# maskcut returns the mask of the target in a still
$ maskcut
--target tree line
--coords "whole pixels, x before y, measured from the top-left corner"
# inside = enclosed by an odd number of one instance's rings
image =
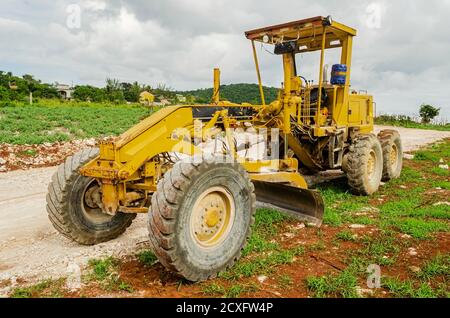
[[[29,99],[33,97],[38,98],[58,98],[59,96],[58,92],[55,87],[49,84],[43,83],[39,80],[35,79],[32,75],[26,74],[21,77],[15,76],[10,72],[6,72],[0,71],[0,100],[3,101],[12,101],[10,100],[19,101]]]
[[[73,92],[72,98],[79,101],[103,102],[122,103],[127,102],[134,103],[139,102],[140,94],[144,91],[148,91],[155,95],[157,100],[161,96],[168,99],[172,99],[176,97],[176,93],[169,87],[163,84],[159,84],[155,87],[136,82],[132,83],[122,82],[116,79],[111,79],[107,78],[104,87],[99,88],[91,85],[78,85],[72,88]],[[21,77],[13,75],[11,72],[0,71],[0,101],[28,101],[32,104],[33,98],[56,99],[61,97],[57,89],[55,84],[44,83],[32,75],[26,74]]]
[[[93,102],[124,103],[126,102],[135,103],[139,102],[140,95],[143,91],[147,91],[153,94],[157,100],[163,98],[174,102],[178,102],[177,95],[183,95],[186,99],[186,103],[192,103],[205,104],[210,102],[213,94],[213,89],[209,88],[186,91],[175,91],[167,85],[159,84],[155,87],[136,82],[130,83],[108,78],[105,83],[105,87],[97,87],[90,85],[78,85],[74,87],[72,96],[75,100],[87,102]],[[37,79],[32,75],[26,74],[21,77],[15,76],[10,72],[6,72],[0,71],[0,101],[27,101],[32,102],[33,98],[56,99],[61,97],[57,90],[56,85],[45,83]],[[221,99],[236,103],[244,103],[261,104],[259,88],[257,84],[232,84],[230,85],[222,85],[220,88]],[[277,99],[278,89],[270,87],[264,87],[266,102],[270,102]]]

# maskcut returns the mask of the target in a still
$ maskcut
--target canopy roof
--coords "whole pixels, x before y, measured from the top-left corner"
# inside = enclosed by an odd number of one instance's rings
[[[274,44],[291,41],[296,41],[299,46],[298,52],[304,52],[320,50],[324,26],[326,26],[326,48],[335,48],[342,47],[342,42],[349,37],[356,36],[357,31],[354,29],[337,22],[332,21],[331,17],[325,17],[319,16],[317,17],[281,24],[253,30],[245,32],[247,38],[254,41],[270,44]]]

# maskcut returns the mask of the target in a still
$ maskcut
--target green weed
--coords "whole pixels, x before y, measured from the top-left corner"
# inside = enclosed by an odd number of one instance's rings
[[[220,273],[219,277],[229,280],[235,280],[239,279],[243,277],[250,277],[255,275],[268,274],[272,273],[277,266],[285,264],[290,264],[294,261],[294,257],[301,255],[305,252],[303,247],[298,247],[288,250],[272,251],[266,256],[259,256],[252,259],[247,260],[243,260],[234,265],[232,268],[225,272]]]
[[[308,277],[306,280],[306,284],[309,291],[312,292],[312,295],[317,298],[333,297],[352,298],[359,298],[356,289],[358,280],[354,273],[346,270],[336,275],[330,275],[319,277]]]
[[[408,218],[404,219],[402,218],[400,219],[395,219],[391,221],[391,224],[397,228],[403,233],[410,235],[418,239],[429,239],[431,234],[439,232],[449,232],[449,226],[442,222],[429,220],[425,220],[413,218]]]
[[[99,283],[102,288],[108,291],[125,291],[130,293],[134,291],[131,285],[124,281],[119,277],[118,272],[119,261],[112,257],[108,257],[103,259],[91,259],[88,263],[91,268],[91,272],[87,276],[88,281],[95,281]]]
[[[153,266],[158,260],[157,258],[152,251],[146,250],[148,251],[143,251],[138,253],[137,256],[138,259],[143,265],[148,266]]]
[[[224,295],[226,294],[226,290],[223,286],[216,283],[210,283],[203,287],[202,290],[203,294],[208,295]]]
[[[336,234],[336,239],[343,241],[352,241],[350,242],[356,241],[356,239],[354,235],[351,231],[345,230]]]
[[[25,287],[20,287],[13,290],[10,295],[11,298],[38,298],[36,297],[43,298],[41,297],[48,298],[59,298],[63,297],[64,292],[64,288],[65,278],[56,280],[48,279],[31,286]]]
[[[390,291],[394,297],[399,298],[427,298],[448,297],[448,293],[445,289],[445,286],[441,286],[437,289],[433,289],[431,286],[426,283],[419,283],[417,284],[410,280],[403,281],[397,278],[387,278],[382,279],[383,287]]]
[[[417,274],[419,278],[429,280],[437,276],[441,276],[441,275],[445,276],[450,279],[450,253],[445,255],[438,255],[434,258],[425,263],[425,264],[419,273]]]

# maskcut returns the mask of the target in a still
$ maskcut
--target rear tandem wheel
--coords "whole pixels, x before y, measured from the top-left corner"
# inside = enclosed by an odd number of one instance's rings
[[[345,156],[343,168],[347,175],[349,185],[353,192],[358,195],[371,195],[378,191],[381,181],[383,170],[383,157],[382,148],[380,143],[376,136],[372,134],[357,136],[350,147],[349,151]]]

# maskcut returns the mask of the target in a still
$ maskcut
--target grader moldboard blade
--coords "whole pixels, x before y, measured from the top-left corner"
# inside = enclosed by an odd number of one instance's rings
[[[295,218],[306,222],[311,225],[319,227],[322,225],[324,210],[324,203],[320,194],[316,191],[298,188],[283,184],[258,181],[254,181],[255,188],[256,192],[257,200],[263,207],[274,208]]]

